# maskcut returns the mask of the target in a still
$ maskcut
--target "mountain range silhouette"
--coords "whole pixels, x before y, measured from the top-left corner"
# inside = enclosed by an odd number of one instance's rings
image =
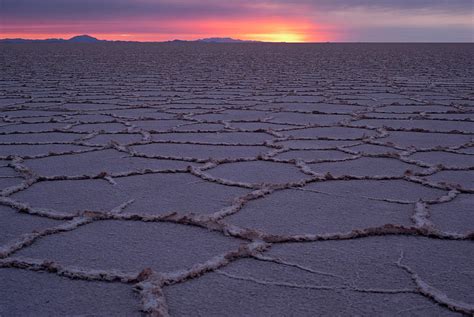
[[[0,39],[0,43],[96,43],[119,42],[139,42],[137,41],[117,41],[101,40],[96,38],[89,35],[79,35],[73,37],[69,39],[59,39],[55,38],[38,40],[39,39],[24,39],[20,38],[8,39]],[[210,38],[206,38],[195,40],[180,40],[178,39],[170,41],[163,41],[166,42],[182,42],[184,43],[189,42],[212,43],[248,43],[259,42],[257,41],[250,41],[230,38],[230,37],[214,37]]]

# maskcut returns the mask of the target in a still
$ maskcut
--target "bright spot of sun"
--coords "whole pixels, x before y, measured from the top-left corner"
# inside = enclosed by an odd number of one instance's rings
[[[250,34],[249,37],[256,40],[270,42],[304,42],[305,40],[305,36],[301,34],[293,33],[287,33],[281,32],[283,33],[279,33],[257,34]]]
[[[305,42],[312,39],[310,36],[313,31],[313,25],[304,21],[275,21],[272,20],[268,21],[257,21],[253,23],[246,24],[243,28],[247,31],[252,31],[244,33],[242,38],[260,41],[273,42]]]

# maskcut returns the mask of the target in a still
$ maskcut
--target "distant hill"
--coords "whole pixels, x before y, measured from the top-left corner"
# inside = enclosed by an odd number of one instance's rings
[[[16,44],[21,43],[59,43],[66,42],[66,40],[62,39],[52,39],[36,40],[28,39],[14,38],[12,39],[0,39],[0,43],[12,43]]]
[[[194,42],[214,43],[245,43],[258,42],[256,41],[252,41],[236,39],[231,38],[227,37],[223,38],[213,37],[215,38],[211,38],[199,39]]]
[[[97,39],[97,38],[87,35],[78,35],[66,40],[67,39],[46,39],[42,40],[24,39],[19,38],[11,39],[0,39],[0,43],[91,43],[108,42],[106,41]]]
[[[103,40],[98,40],[97,38],[87,35],[79,35],[73,37],[66,41],[69,41],[67,42],[82,43],[92,43],[103,42]]]
[[[46,39],[42,40],[26,39],[17,38],[13,39],[0,39],[0,43],[85,43],[120,42],[125,42],[123,41],[116,41],[100,40],[96,38],[89,35],[79,35],[73,37],[69,39]],[[172,41],[168,41],[168,43],[188,43],[192,42],[209,43],[253,43],[259,41],[251,41],[236,39],[231,38],[227,37],[222,38],[218,37],[214,37],[212,38],[207,38],[195,40],[182,40],[176,39]],[[135,41],[125,41],[129,43],[133,43]]]

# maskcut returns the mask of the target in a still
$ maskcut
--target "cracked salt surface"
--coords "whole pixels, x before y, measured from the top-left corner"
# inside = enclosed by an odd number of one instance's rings
[[[436,316],[474,315],[474,270],[473,128],[474,80],[469,66],[473,45],[278,45],[229,45],[119,44],[120,51],[108,46],[40,45],[0,45],[2,57],[0,85],[0,316],[96,315],[157,316],[397,315]],[[247,69],[248,60],[252,60],[252,75]]]

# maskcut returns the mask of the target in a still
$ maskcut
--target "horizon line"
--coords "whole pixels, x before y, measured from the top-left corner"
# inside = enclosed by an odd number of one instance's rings
[[[380,41],[374,40],[352,41],[303,41],[299,42],[275,41],[265,41],[242,39],[234,38],[230,36],[213,36],[204,38],[190,39],[188,40],[176,38],[166,40],[150,41],[130,40],[100,39],[88,34],[80,34],[78,35],[74,35],[69,38],[53,38],[55,37],[38,39],[22,38],[0,38],[0,44],[28,44],[26,43],[4,43],[7,41],[30,41],[34,42],[51,41],[63,41],[67,43],[79,44],[118,43],[142,43],[146,44],[161,43],[171,43],[175,42],[188,43],[221,44],[272,44],[328,44],[332,43],[337,44],[374,44],[378,43],[383,44],[407,44],[411,43],[430,44],[474,44],[474,41],[409,41]],[[85,38],[93,41],[73,41],[77,38]],[[52,44],[65,44],[63,43],[49,43]]]
[[[247,40],[228,38],[215,38],[218,39],[229,39],[236,40],[232,42],[205,41],[213,38],[203,38],[191,40],[173,39],[169,40],[157,41],[122,40],[99,40],[96,42],[74,42],[67,39],[59,38],[31,39],[25,38],[0,38],[0,44],[33,44],[31,43],[6,43],[3,41],[13,41],[17,40],[37,42],[44,42],[50,40],[64,41],[64,43],[60,42],[52,43],[42,43],[45,44],[81,44],[128,43],[155,44],[164,44],[176,42],[186,43],[213,44],[474,44],[474,41],[373,41],[369,40],[363,41],[336,41],[302,42],[287,42],[265,41]]]
[[[182,40],[178,39],[159,41],[118,40],[100,40],[97,42],[70,42],[67,40],[59,38],[33,39],[17,38],[0,38],[0,45],[1,44],[33,44],[31,43],[6,43],[1,41],[9,41],[20,40],[36,42],[42,42],[50,40],[62,40],[65,42],[42,43],[45,44],[97,44],[129,43],[152,44],[166,44],[176,42],[187,43],[191,44],[195,43],[202,44],[273,44],[474,44],[474,41],[369,41],[331,41],[309,42],[286,42],[264,41],[243,40],[234,42],[211,42],[201,41],[201,39],[193,40]]]

